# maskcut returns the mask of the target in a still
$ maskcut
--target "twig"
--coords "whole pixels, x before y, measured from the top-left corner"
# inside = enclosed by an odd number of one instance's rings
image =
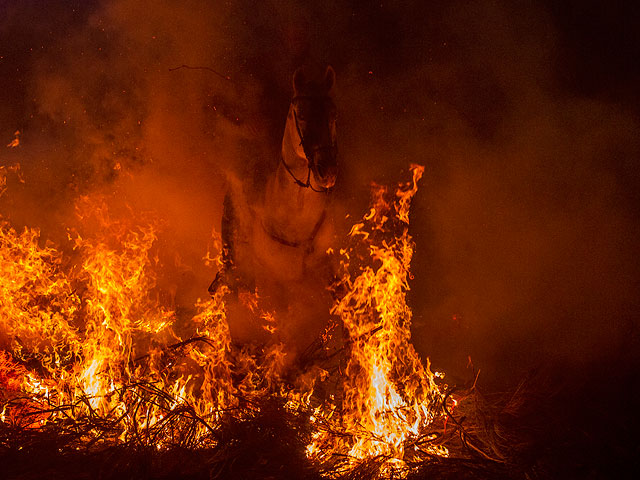
[[[459,421],[452,414],[447,407],[446,402],[447,398],[454,392],[451,389],[445,396],[442,403],[442,407],[444,410],[448,418],[450,418],[458,428],[460,433],[460,438],[462,442],[466,447],[470,448],[487,460],[492,461],[496,463],[505,463],[502,460],[494,458],[472,443],[470,440],[471,435],[467,433],[465,429]],[[475,388],[475,381],[474,386]],[[477,381],[477,375],[476,378]]]
[[[202,70],[206,70],[211,72],[223,79],[231,82],[234,83],[231,79],[231,77],[227,75],[222,74],[213,69],[209,67],[201,66],[191,66],[184,64],[178,67],[170,68],[169,71],[175,71],[181,69]]]
[[[205,336],[196,336],[198,337],[193,337],[183,341],[164,347],[161,351],[175,350],[194,342],[201,341],[207,344],[213,348],[216,346],[211,342],[209,338]],[[153,354],[149,353],[138,357],[134,359],[134,364],[142,360],[151,356]]]

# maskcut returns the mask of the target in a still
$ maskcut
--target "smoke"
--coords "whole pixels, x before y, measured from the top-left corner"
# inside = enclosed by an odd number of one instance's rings
[[[114,209],[125,204],[138,211],[155,212],[163,221],[162,241],[166,250],[175,251],[176,282],[194,288],[185,297],[205,296],[211,271],[201,271],[202,259],[209,246],[212,227],[219,223],[225,173],[238,164],[238,147],[247,136],[258,84],[250,81],[233,82],[211,71],[228,72],[230,65],[225,56],[232,46],[224,29],[225,12],[199,2],[185,2],[176,7],[172,2],[97,2],[80,6],[70,1],[56,7],[42,7],[38,2],[6,4],[3,46],[8,52],[4,78],[7,112],[3,112],[3,139],[16,129],[21,129],[21,147],[7,153],[7,161],[19,162],[26,183],[14,186],[4,199],[3,213],[17,225],[39,226],[47,238],[62,239],[66,233],[61,226],[74,225],[73,199],[84,194],[105,194]],[[210,68],[193,70],[179,67],[183,64]]]
[[[107,0],[99,2],[3,2],[0,26],[0,139],[7,144],[19,128],[22,146],[0,153],[0,162],[21,162],[25,185],[10,180],[10,191],[0,199],[2,214],[17,224],[37,225],[54,237],[58,226],[72,221],[72,199],[79,194],[100,191],[136,209],[160,212],[169,233],[161,240],[180,255],[180,283],[187,286],[176,302],[203,295],[213,272],[199,267],[213,228],[218,228],[226,174],[245,175],[274,161],[287,111],[292,72],[306,62],[331,63],[337,71],[336,100],[339,111],[340,180],[335,195],[339,211],[357,218],[365,212],[370,181],[392,184],[405,179],[411,162],[428,167],[413,207],[411,231],[416,243],[411,301],[414,309],[414,338],[421,353],[455,376],[464,376],[468,355],[488,382],[509,383],[543,362],[585,366],[637,347],[637,174],[635,165],[640,149],[637,104],[627,105],[633,78],[619,79],[624,69],[582,82],[592,58],[606,59],[606,48],[593,57],[580,49],[578,32],[567,32],[564,14],[541,3],[527,2],[508,7],[488,2],[385,2],[371,6],[353,2],[184,2]],[[212,70],[174,69],[183,65],[207,67]]]
[[[415,276],[423,276],[429,299],[419,315],[424,327],[416,334],[437,361],[439,353],[462,368],[469,356],[493,383],[512,381],[529,368],[550,365],[586,371],[591,365],[605,361],[628,368],[637,340],[637,244],[637,196],[638,176],[634,164],[640,153],[638,116],[627,106],[622,106],[601,95],[580,95],[562,84],[561,34],[555,30],[551,17],[541,8],[511,10],[476,2],[461,10],[452,10],[445,21],[456,39],[458,53],[453,76],[447,78],[449,106],[456,110],[459,123],[436,137],[445,141],[445,148],[434,146],[436,153],[422,206],[415,216],[417,244],[430,249],[427,255],[418,254]]]

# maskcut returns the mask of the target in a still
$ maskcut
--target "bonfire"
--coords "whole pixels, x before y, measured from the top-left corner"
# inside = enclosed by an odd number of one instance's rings
[[[462,397],[444,383],[444,373],[431,371],[429,362],[421,359],[411,343],[411,311],[407,303],[413,245],[409,230],[409,209],[424,167],[413,165],[410,180],[394,189],[374,184],[370,209],[352,228],[340,251],[330,252],[340,260],[340,278],[332,287],[336,299],[328,317],[332,319],[318,348],[294,373],[282,374],[282,345],[272,345],[259,351],[232,345],[225,310],[226,286],[194,304],[190,318],[182,320],[158,292],[156,279],[160,267],[157,236],[162,223],[147,215],[113,216],[106,196],[78,196],[75,207],[79,227],[69,228],[67,245],[54,245],[30,227],[19,232],[3,219],[0,228],[0,444],[10,472],[31,454],[64,458],[119,452],[128,461],[110,467],[131,472],[137,457],[160,459],[181,475],[202,467],[223,477],[267,475],[279,461],[279,475],[310,478],[403,478],[429,465],[441,465],[455,448],[459,459],[480,452],[486,460],[501,463],[485,453],[454,416]],[[191,466],[167,462],[166,458],[183,458],[190,455]],[[15,166],[1,172],[4,177],[20,170]],[[329,341],[341,329],[341,343]]]

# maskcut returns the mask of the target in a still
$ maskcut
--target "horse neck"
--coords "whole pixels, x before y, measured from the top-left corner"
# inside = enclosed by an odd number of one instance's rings
[[[309,172],[306,158],[300,156],[298,149],[293,138],[297,138],[297,133],[289,115],[282,143],[282,160],[274,174],[269,180],[265,194],[263,221],[268,229],[290,241],[303,241],[309,238],[317,227],[318,223],[324,218],[328,197],[325,193],[320,193],[298,185],[292,177],[292,173],[299,180],[306,183]],[[284,165],[289,167],[290,173]]]

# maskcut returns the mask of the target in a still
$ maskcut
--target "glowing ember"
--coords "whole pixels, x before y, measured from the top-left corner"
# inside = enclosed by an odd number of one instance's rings
[[[144,444],[161,449],[177,445],[193,448],[215,446],[214,432],[225,415],[250,415],[252,398],[272,396],[282,399],[285,410],[308,413],[313,438],[306,451],[310,460],[338,475],[358,466],[360,462],[375,459],[383,472],[403,475],[414,458],[448,454],[428,429],[442,413],[445,400],[437,375],[423,364],[410,342],[411,311],[405,302],[413,244],[408,233],[409,206],[424,168],[413,166],[413,180],[393,193],[376,186],[371,211],[351,230],[349,247],[341,251],[342,279],[333,287],[342,293],[330,312],[341,321],[345,331],[343,369],[337,390],[316,396],[313,388],[331,375],[320,366],[307,366],[294,382],[282,380],[287,374],[284,346],[272,345],[260,356],[232,347],[225,315],[224,286],[210,300],[197,302],[194,313],[176,334],[178,318],[172,305],[163,303],[158,292],[158,222],[138,219],[131,211],[128,220],[112,218],[104,197],[79,197],[75,205],[80,224],[92,228],[69,230],[69,245],[58,248],[42,240],[35,228],[18,232],[6,222],[0,223],[0,422],[34,430],[54,421],[92,424],[83,434],[83,441]],[[260,310],[257,296],[242,299],[270,332],[276,323],[272,313]]]
[[[15,137],[8,145],[7,143],[7,147],[12,148],[18,147],[20,144],[20,142],[19,137],[21,132],[18,130],[14,133],[14,137]]]
[[[17,163],[8,164],[4,165],[0,163],[0,197],[4,194],[7,188],[7,178],[9,173],[14,174],[17,178],[19,182],[24,183],[21,173],[20,164],[16,162]],[[6,146],[9,148],[14,148],[20,146],[20,131],[16,131],[14,134],[15,138]]]

